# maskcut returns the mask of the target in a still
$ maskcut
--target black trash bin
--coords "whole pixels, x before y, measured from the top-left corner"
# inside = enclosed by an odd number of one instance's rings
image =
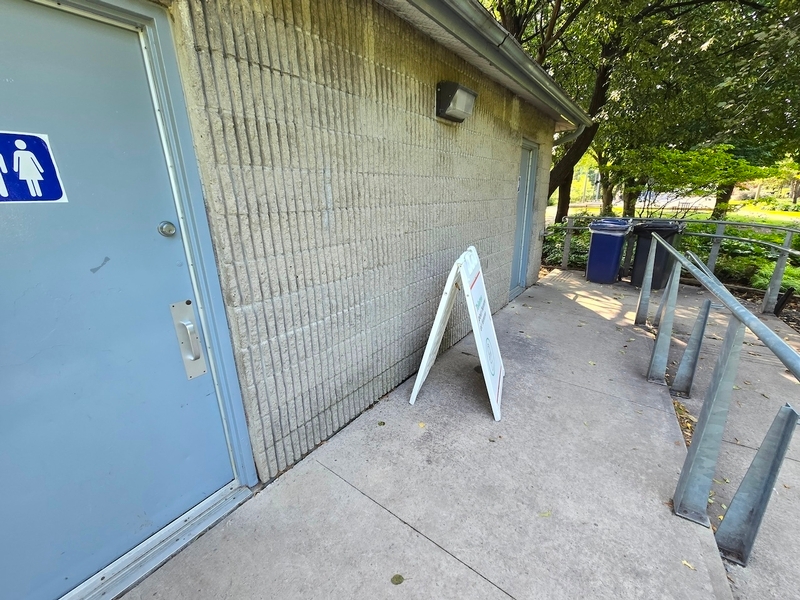
[[[683,232],[685,225],[679,222],[667,220],[656,220],[638,224],[633,227],[633,232],[637,239],[632,271],[631,276],[631,285],[641,287],[652,240],[652,233],[656,233],[672,246],[677,235]],[[652,289],[661,289],[665,287],[671,271],[674,260],[664,247],[659,245],[656,251],[652,283]]]

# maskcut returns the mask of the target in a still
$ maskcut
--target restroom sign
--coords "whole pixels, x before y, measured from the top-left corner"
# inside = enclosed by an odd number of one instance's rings
[[[0,131],[0,202],[20,203],[35,202],[68,202],[50,145],[48,135]]]
[[[483,374],[494,418],[498,422],[501,418],[501,409],[502,389],[505,372],[493,323],[478,255],[475,247],[470,247],[459,258],[451,269],[425,350],[409,402],[414,405],[417,396],[436,358],[459,286],[464,292]]]

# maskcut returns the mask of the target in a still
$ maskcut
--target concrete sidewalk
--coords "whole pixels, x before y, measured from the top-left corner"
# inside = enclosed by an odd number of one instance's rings
[[[414,381],[410,379],[127,594],[125,599],[374,599],[391,598],[682,599],[730,599],[732,594],[710,530],[671,515],[669,504],[686,452],[667,389],[644,381],[653,337],[632,323],[638,293],[628,285],[603,286],[586,283],[578,272],[554,272],[494,316],[506,370],[502,422],[494,423],[471,335],[438,358],[413,408],[407,401]],[[390,581],[397,573],[405,579],[397,586]]]

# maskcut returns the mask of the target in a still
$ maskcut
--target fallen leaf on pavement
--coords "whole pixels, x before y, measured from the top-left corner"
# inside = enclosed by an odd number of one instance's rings
[[[682,560],[682,564],[688,568],[694,571],[696,571],[696,569],[692,564],[685,560]]]
[[[546,510],[546,511],[539,513],[538,516],[544,518],[550,517],[552,514],[550,510]]]

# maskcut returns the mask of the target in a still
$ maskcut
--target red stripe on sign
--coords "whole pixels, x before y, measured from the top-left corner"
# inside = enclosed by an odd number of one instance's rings
[[[469,288],[472,289],[480,276],[480,271],[479,271]]]

